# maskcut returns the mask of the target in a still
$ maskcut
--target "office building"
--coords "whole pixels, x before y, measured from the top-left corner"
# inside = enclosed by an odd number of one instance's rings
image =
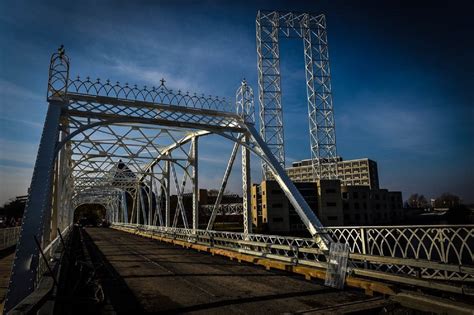
[[[350,160],[343,160],[339,158],[337,163],[338,177],[341,181],[342,185],[347,186],[367,186],[371,189],[379,189],[379,184],[377,163],[370,159],[366,158]],[[313,182],[312,163],[311,159],[304,160],[293,162],[291,167],[286,168],[287,173],[293,182]]]

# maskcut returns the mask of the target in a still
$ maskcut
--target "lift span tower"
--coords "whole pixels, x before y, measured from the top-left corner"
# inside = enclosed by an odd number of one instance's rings
[[[335,129],[331,88],[328,47],[325,16],[320,14],[268,11],[259,11],[256,20],[256,29],[258,64],[258,79],[260,114],[260,134],[280,164],[284,169],[285,161],[283,121],[279,42],[280,38],[294,38],[303,39],[308,112],[313,179],[337,179],[337,159]],[[269,174],[268,165],[263,160],[262,165],[265,180]]]

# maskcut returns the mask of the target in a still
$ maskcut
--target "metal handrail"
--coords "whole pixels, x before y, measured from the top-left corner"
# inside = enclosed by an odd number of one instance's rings
[[[0,228],[0,250],[2,250],[13,246],[17,244],[20,235],[21,227],[22,226],[18,226],[16,227],[4,228]]]

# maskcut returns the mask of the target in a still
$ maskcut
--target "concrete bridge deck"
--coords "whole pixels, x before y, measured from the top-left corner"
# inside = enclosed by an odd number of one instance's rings
[[[272,270],[268,271],[261,267],[229,260],[225,258],[178,247],[113,229],[99,228],[86,228],[86,236],[101,261],[109,270],[109,279],[102,279],[105,294],[110,306],[114,311],[125,312],[135,311],[177,313],[206,313],[249,314],[258,313],[317,312],[325,310],[346,309],[353,311],[381,307],[385,302],[380,299],[373,299],[356,290],[341,291],[329,288],[315,281],[306,281],[300,276],[280,271]],[[122,282],[121,292],[117,292],[117,281]]]

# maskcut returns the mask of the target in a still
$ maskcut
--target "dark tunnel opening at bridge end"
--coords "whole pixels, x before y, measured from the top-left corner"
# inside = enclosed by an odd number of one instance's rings
[[[77,207],[74,212],[74,222],[82,226],[98,226],[106,223],[106,210],[104,206],[100,204],[82,204]]]

